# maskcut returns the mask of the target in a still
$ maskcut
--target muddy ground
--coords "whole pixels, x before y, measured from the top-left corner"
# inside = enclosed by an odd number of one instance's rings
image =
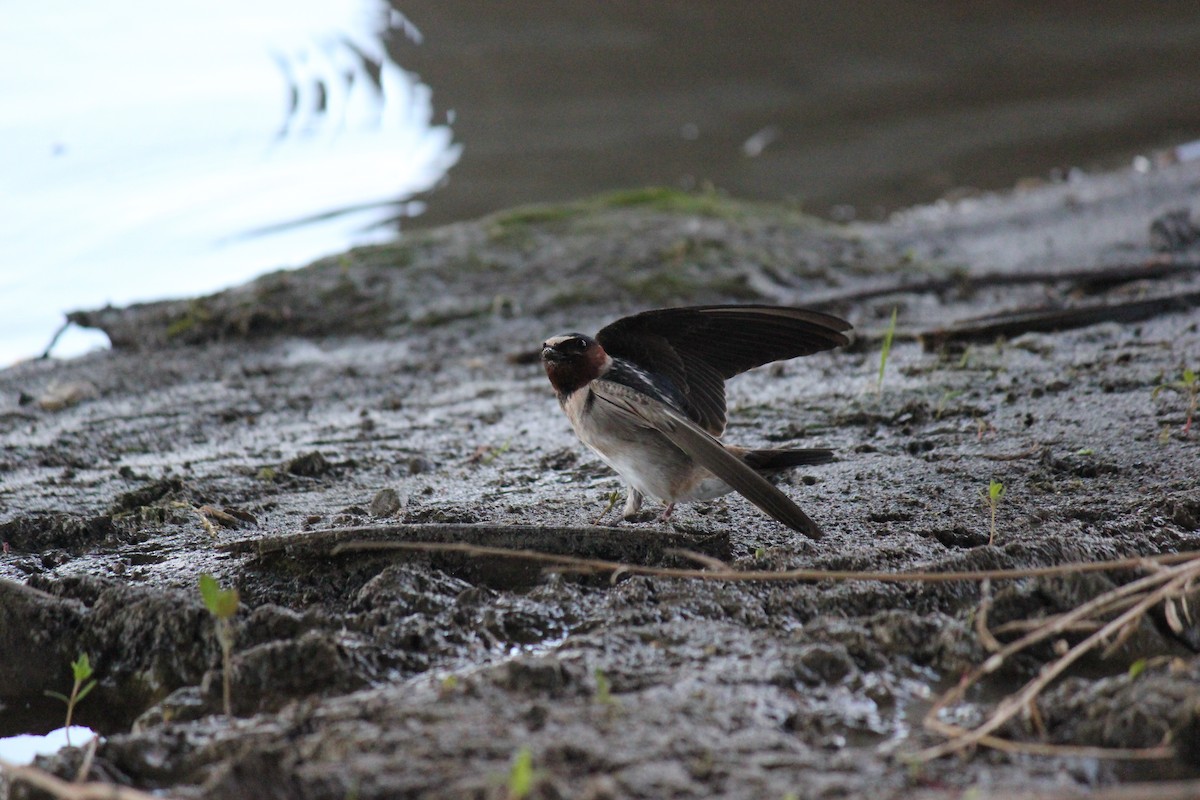
[[[116,349],[67,362],[35,361],[0,371],[0,605],[0,735],[58,727],[64,709],[42,691],[69,689],[69,661],[87,651],[100,681],[76,717],[104,733],[90,776],[187,798],[505,797],[513,761],[527,748],[536,797],[957,797],[963,792],[1055,791],[1197,775],[1200,696],[1195,632],[1147,622],[1110,660],[1092,660],[1041,698],[1042,732],[1022,723],[1004,731],[1016,740],[1128,747],[1175,743],[1176,758],[1152,765],[978,752],[915,766],[908,754],[940,740],[919,724],[934,695],[987,656],[973,629],[979,584],[747,583],[546,573],[527,562],[439,553],[334,550],[333,542],[361,538],[476,542],[656,565],[695,566],[676,551],[694,549],[743,569],[953,570],[1048,565],[1195,549],[1200,540],[1200,429],[1184,433],[1188,396],[1159,386],[1200,365],[1196,231],[1182,218],[1151,224],[1200,197],[1200,164],[1100,176],[914,210],[876,227],[837,228],[780,208],[650,189],[512,212],[412,235],[398,244],[360,249],[210,297],[73,315],[108,331]],[[669,528],[656,520],[592,527],[619,482],[574,439],[533,356],[544,336],[565,330],[592,331],[622,313],[661,305],[721,301],[805,303],[847,316],[858,330],[851,347],[755,371],[731,381],[729,441],[836,448],[836,462],[798,474],[783,486],[827,531],[819,543],[799,538],[736,497],[678,509]],[[993,625],[1067,610],[1135,572],[1002,582],[994,587]],[[231,675],[234,719],[221,713],[221,650],[195,584],[203,571],[240,591]],[[1053,657],[1049,649],[1013,661],[959,712],[969,723]],[[982,493],[993,479],[1005,484],[992,545]],[[894,307],[900,322],[879,391],[881,337]],[[72,777],[82,756],[71,749],[40,764]],[[981,325],[963,320],[1019,311]]]

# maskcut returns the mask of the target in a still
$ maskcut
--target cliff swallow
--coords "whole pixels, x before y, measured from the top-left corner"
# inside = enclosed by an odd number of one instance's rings
[[[617,320],[592,337],[578,333],[555,336],[542,343],[541,359],[561,406],[579,438],[626,481],[629,492],[623,515],[630,518],[640,508],[644,495],[666,502],[665,521],[676,503],[709,500],[735,490],[774,519],[814,539],[822,535],[818,525],[765,477],[799,465],[829,463],[833,452],[823,449],[744,449],[719,442],[726,423],[725,380],[754,367],[846,345],[850,324],[840,318],[804,309],[758,305],[717,305],[647,311]]]

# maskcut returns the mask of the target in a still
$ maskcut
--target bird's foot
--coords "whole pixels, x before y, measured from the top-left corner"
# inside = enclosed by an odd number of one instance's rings
[[[633,519],[641,508],[644,498],[641,492],[629,485],[626,500],[622,513],[622,517],[627,520]]]

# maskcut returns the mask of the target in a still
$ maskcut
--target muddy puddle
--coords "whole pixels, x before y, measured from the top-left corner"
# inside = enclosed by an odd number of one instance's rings
[[[1196,549],[1200,527],[1200,432],[1184,432],[1187,394],[1168,388],[1200,354],[1193,251],[1154,252],[1148,226],[1164,208],[1194,195],[1198,168],[1186,165],[1146,177],[1127,174],[909,215],[883,226],[843,228],[727,197],[647,191],[514,211],[359,250],[203,299],[76,313],[76,322],[104,327],[117,348],[68,362],[29,362],[1,372],[0,558],[0,734],[46,730],[61,724],[62,708],[42,696],[69,683],[69,661],[87,651],[100,681],[76,715],[103,734],[89,776],[180,797],[505,797],[516,758],[529,753],[536,797],[900,797],[973,788],[1052,791],[1196,774],[1196,636],[1150,615],[1108,659],[1084,663],[1039,698],[1037,725],[1013,722],[1008,739],[1103,747],[1174,746],[1172,757],[1143,770],[1109,760],[1004,753],[990,748],[914,766],[910,754],[942,740],[920,724],[934,697],[987,657],[974,626],[982,595],[978,582],[715,581],[591,571],[450,549],[387,550],[387,542],[500,547],[649,567],[699,567],[715,559],[737,570],[976,570],[1044,566]],[[796,475],[784,487],[827,531],[819,543],[797,538],[736,497],[678,509],[669,528],[657,521],[594,525],[619,483],[574,440],[531,353],[549,333],[594,329],[625,312],[663,304],[751,301],[814,302],[855,322],[858,339],[846,349],[755,371],[729,384],[731,442],[834,447],[837,461]],[[992,627],[1066,611],[1142,573],[1129,570],[996,582],[989,600]],[[230,674],[233,719],[222,713],[222,663],[213,621],[195,586],[204,571],[240,592]],[[1049,644],[1016,657],[955,709],[964,724],[979,719],[1055,656]],[[1110,220],[1098,235],[1048,240],[1038,232],[1089,215]],[[900,321],[880,388],[880,343],[894,307]],[[1004,483],[993,544],[984,494],[991,480]],[[72,749],[38,763],[72,776],[84,755]],[[1007,224],[1008,246],[983,259],[970,250]],[[1102,308],[1099,321],[1029,319],[1029,315]],[[999,339],[970,320],[1001,312],[1007,329]],[[1170,263],[1181,268],[1128,275],[1120,266]],[[1163,297],[1154,313],[1132,304]]]

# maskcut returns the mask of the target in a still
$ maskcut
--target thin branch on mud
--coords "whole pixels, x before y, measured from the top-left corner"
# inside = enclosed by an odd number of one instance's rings
[[[731,571],[731,567],[726,563],[716,558],[698,552],[676,548],[669,548],[664,550],[664,554],[692,561],[702,565],[711,570],[722,571]]]
[[[1041,742],[1025,742],[1010,740],[995,736],[989,735],[980,738],[978,744],[1010,754],[1038,756],[1056,758],[1079,758],[1132,761],[1169,759],[1175,756],[1174,747],[1164,745],[1146,748],[1121,748],[1097,746],[1062,745]]]
[[[1087,653],[1103,645],[1122,641],[1151,608],[1183,596],[1200,574],[1200,559],[1193,559],[1182,564],[1155,569],[1151,574],[1109,591],[1067,613],[1051,618],[1019,639],[1004,646],[934,703],[923,720],[926,729],[948,737],[948,741],[918,752],[915,756],[919,761],[927,761],[980,745],[1020,752],[1040,752],[1054,745],[1014,742],[994,737],[993,733],[1035,702],[1042,691]],[[1120,609],[1124,610],[1046,666],[1019,690],[1002,700],[985,722],[971,730],[939,719],[943,711],[961,700],[972,687],[1018,652],[1047,639],[1058,636],[1084,621],[1098,621]],[[1172,757],[1175,748],[1166,745],[1136,750],[1093,748],[1105,757],[1154,759]]]
[[[42,352],[37,358],[42,361],[49,360],[52,352],[62,335],[67,331],[71,324],[70,319],[65,319],[52,336],[49,342]]]
[[[605,559],[643,564],[655,564],[663,561],[665,549],[676,548],[702,553],[723,560],[732,556],[728,531],[696,533],[677,529],[655,529],[652,536],[645,535],[647,530],[630,527],[518,525],[490,523],[399,523],[322,529],[217,543],[217,548],[224,552],[253,554],[260,557],[277,556],[326,559],[334,545],[367,541],[439,543],[482,546],[542,552],[548,554]]]
[[[1026,620],[1014,620],[997,626],[989,631],[994,635],[1002,635],[1016,633],[1024,633],[1039,628],[1049,620],[1057,617],[1049,617]],[[1101,627],[1101,623],[1087,621],[1070,624],[1064,628],[1063,633],[1089,633]]]
[[[1189,552],[1032,568],[942,572],[893,572],[809,569],[777,570],[695,569],[647,566],[529,550],[494,547],[461,543],[365,540],[340,542],[329,550],[331,555],[355,552],[396,550],[401,551],[455,553],[478,558],[509,558],[546,564],[555,571],[582,573],[619,573],[644,576],[739,582],[769,582],[870,581],[888,583],[922,582],[926,583],[991,580],[1007,580],[1126,569],[1144,568],[1148,565],[1170,565],[1185,562],[1200,562],[1200,553]]]
[[[975,275],[955,275],[868,288],[816,297],[808,302],[820,306],[845,304],[899,294],[922,294],[937,293],[953,290],[972,292],[982,288],[1036,284],[1073,283],[1089,288],[1113,286],[1137,280],[1160,280],[1200,270],[1200,261],[1193,259],[1177,259],[1169,258],[1122,264],[1105,267],[1087,267],[1053,271],[1023,272],[998,272]]]
[[[934,351],[952,342],[991,341],[1001,337],[1013,338],[1027,332],[1056,332],[1108,322],[1130,324],[1154,318],[1163,314],[1190,310],[1200,305],[1200,291],[1170,294],[1121,302],[1092,304],[1074,307],[1026,310],[1015,310],[985,317],[957,322],[948,327],[929,330],[918,334],[926,351]]]
[[[96,781],[83,783],[74,783],[66,781],[42,769],[29,765],[19,765],[0,759],[0,775],[6,776],[10,783],[23,782],[62,800],[164,800],[164,796],[147,793],[130,787]]]
[[[1014,620],[998,626],[992,630],[992,634],[999,635],[1014,633],[1025,633],[1037,629],[1059,619],[1060,615],[1052,615],[1047,617],[1024,620]],[[1067,624],[1060,632],[1065,633],[1089,633],[1096,630],[1102,626],[1103,622],[1092,620],[1086,620]],[[1128,597],[1112,601],[1105,609],[1106,613],[1115,613],[1123,610],[1137,602],[1137,597]],[[1146,563],[1141,566],[1148,571],[1154,571],[1160,568],[1159,563]]]

